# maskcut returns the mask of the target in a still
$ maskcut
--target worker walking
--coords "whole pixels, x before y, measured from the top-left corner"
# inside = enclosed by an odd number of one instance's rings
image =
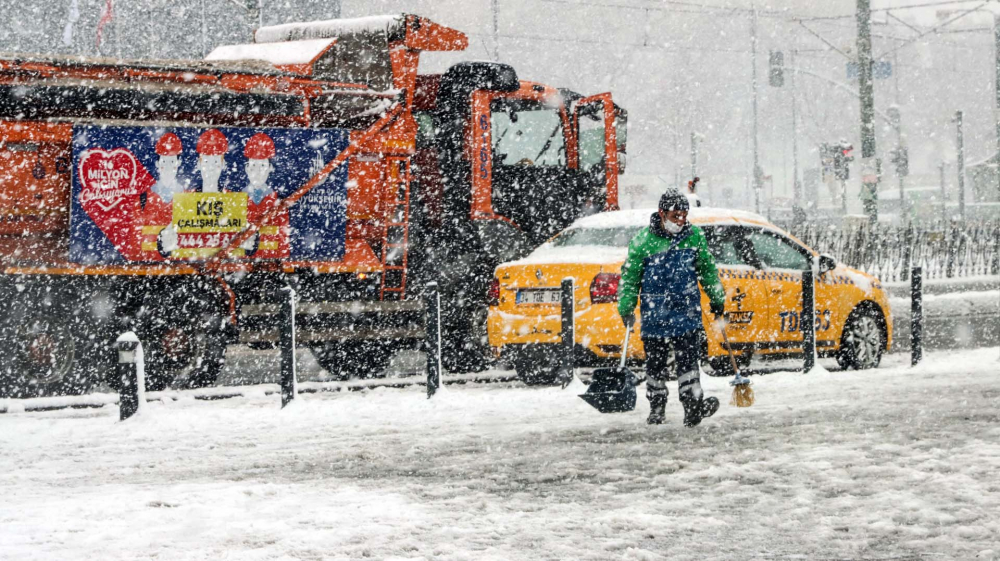
[[[715,264],[702,230],[687,221],[689,203],[685,195],[676,190],[668,190],[660,199],[657,212],[652,214],[650,224],[631,240],[619,287],[619,312],[627,329],[634,324],[636,304],[641,292],[641,333],[646,355],[647,391],[651,411],[647,420],[649,424],[663,424],[668,395],[667,382],[669,375],[668,357],[671,350],[674,354],[674,368],[677,376],[679,398],[684,408],[684,425],[691,427],[698,425],[703,418],[712,416],[720,406],[717,398],[703,396],[698,365],[703,328],[699,283],[708,295],[712,313],[718,321],[723,316],[725,296]]]

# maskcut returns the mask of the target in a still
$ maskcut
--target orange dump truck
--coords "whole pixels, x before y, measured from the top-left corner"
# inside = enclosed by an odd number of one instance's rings
[[[484,364],[486,294],[495,264],[524,253],[586,212],[617,208],[617,176],[624,167],[626,113],[606,94],[588,97],[519,79],[513,68],[501,63],[458,63],[440,75],[417,75],[420,52],[465,49],[466,35],[418,16],[404,15],[290,24],[258,29],[253,44],[220,46],[203,61],[135,61],[27,55],[0,56],[0,291],[0,397],[83,392],[101,382],[113,363],[113,341],[124,329],[136,330],[145,346],[148,388],[212,385],[224,364],[227,343],[266,347],[276,344],[279,289],[289,283],[298,290],[297,338],[334,377],[380,372],[395,351],[417,347],[424,336],[419,288],[437,280],[445,295],[445,353],[451,369],[475,369]]]

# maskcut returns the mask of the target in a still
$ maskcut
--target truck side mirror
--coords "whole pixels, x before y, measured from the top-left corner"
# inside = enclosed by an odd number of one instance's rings
[[[828,254],[820,254],[819,258],[818,269],[818,273],[821,275],[832,270],[836,268],[837,262],[835,258]]]

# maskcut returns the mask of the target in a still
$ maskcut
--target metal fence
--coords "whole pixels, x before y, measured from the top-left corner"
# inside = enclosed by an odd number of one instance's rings
[[[924,279],[959,278],[1000,274],[1000,221],[981,222],[914,224],[896,226],[879,224],[873,225],[866,224],[845,226],[811,223],[788,227],[789,231],[809,246],[823,253],[829,253],[845,264],[874,275],[884,282],[907,281],[911,267],[922,267]]]

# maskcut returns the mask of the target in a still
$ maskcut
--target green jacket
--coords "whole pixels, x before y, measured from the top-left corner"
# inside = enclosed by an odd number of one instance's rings
[[[623,316],[634,313],[640,293],[646,259],[654,255],[668,250],[674,240],[659,226],[658,215],[654,214],[651,220],[651,226],[644,229],[630,241],[627,258],[622,268],[618,294],[619,303],[618,308],[619,314]],[[720,281],[714,258],[710,252],[703,232],[698,226],[690,225],[690,231],[675,249],[696,249],[695,268],[701,289],[705,291],[713,308],[723,309],[725,301],[725,293]]]

